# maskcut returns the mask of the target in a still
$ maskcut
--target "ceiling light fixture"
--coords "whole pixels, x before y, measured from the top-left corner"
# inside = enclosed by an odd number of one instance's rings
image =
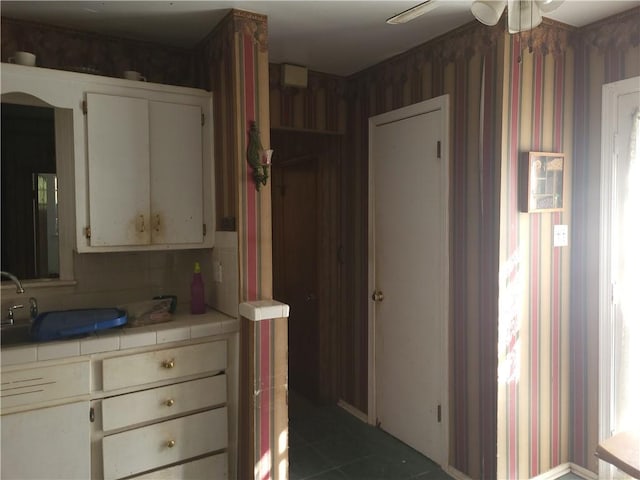
[[[385,23],[392,24],[399,24],[406,23],[432,10],[437,7],[438,0],[428,0],[393,16],[387,19]]]
[[[542,21],[542,12],[547,13],[556,9],[564,0],[474,0],[471,6],[471,11],[476,19],[486,25],[493,26],[498,22],[506,7],[508,11],[508,25],[509,33],[517,33],[523,31],[530,30],[538,26]]]
[[[507,19],[509,34],[533,29],[542,23],[542,13],[547,13],[556,9],[565,0],[473,0],[470,9],[475,18],[485,25],[492,26],[497,24],[506,8],[508,10]],[[385,21],[390,24],[399,24],[408,22],[436,8],[439,0],[428,0],[395,15]]]

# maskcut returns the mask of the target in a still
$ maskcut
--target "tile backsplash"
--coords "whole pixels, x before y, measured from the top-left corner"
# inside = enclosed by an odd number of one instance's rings
[[[178,295],[178,308],[189,309],[190,285],[195,261],[200,262],[208,304],[230,316],[237,316],[238,298],[237,249],[236,233],[225,232],[218,247],[218,231],[215,248],[209,249],[83,254],[73,253],[75,285],[50,287],[46,286],[29,287],[29,281],[24,282],[25,293],[18,295],[13,288],[2,288],[2,316],[6,315],[8,307],[15,304],[24,304],[26,308],[14,311],[17,320],[28,318],[28,298],[36,297],[40,311],[81,308],[110,307],[151,299],[157,295]],[[218,270],[218,276],[214,282],[214,264]]]

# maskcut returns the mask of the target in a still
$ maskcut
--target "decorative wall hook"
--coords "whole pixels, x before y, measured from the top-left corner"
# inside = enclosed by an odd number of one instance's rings
[[[253,176],[256,186],[256,190],[260,190],[260,185],[266,185],[269,175],[269,169],[271,162],[271,157],[273,153],[273,150],[264,150],[261,143],[256,123],[253,121],[250,126],[249,133],[249,139],[247,153],[247,160],[253,170]]]

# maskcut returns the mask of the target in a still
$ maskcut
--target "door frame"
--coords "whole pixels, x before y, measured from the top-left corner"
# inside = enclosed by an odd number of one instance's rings
[[[613,242],[611,227],[616,206],[613,197],[616,191],[618,146],[616,140],[618,129],[618,97],[639,91],[639,76],[631,78],[603,85],[602,90],[602,101],[600,205],[599,299],[599,406],[598,442],[610,437],[611,427],[612,389],[613,385],[612,372],[614,367],[613,352],[614,333],[612,326],[613,308],[614,310],[613,296],[611,251]],[[599,473],[603,478],[610,474],[610,465],[599,460]]]
[[[367,295],[368,303],[368,423],[375,426],[377,419],[376,391],[375,312],[375,302],[371,300],[370,295],[375,289],[375,214],[374,167],[371,152],[373,147],[372,132],[377,126],[415,116],[436,111],[441,111],[441,130],[442,134],[441,161],[443,166],[440,181],[443,186],[447,207],[441,226],[442,241],[445,246],[448,264],[450,245],[449,223],[450,207],[449,118],[449,95],[447,94],[375,116],[369,118],[368,153],[368,289]],[[449,334],[450,322],[449,313],[450,297],[443,304],[441,315],[444,322],[441,341],[443,345],[441,363],[443,367],[441,380],[444,387],[442,394],[442,458],[431,459],[444,467],[448,465],[449,453],[449,393],[450,389],[449,374],[450,367],[449,354]],[[442,285],[449,285],[449,268],[443,272]]]

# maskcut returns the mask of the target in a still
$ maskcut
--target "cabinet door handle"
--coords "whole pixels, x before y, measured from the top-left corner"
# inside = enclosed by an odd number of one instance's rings
[[[167,401],[166,399],[165,405],[168,407],[172,407],[175,403],[176,402],[172,399],[168,399]]]
[[[140,214],[137,219],[136,226],[138,232],[141,233],[145,232],[146,227],[145,226],[145,220],[144,215]]]
[[[161,221],[160,216],[161,215],[157,214],[155,216],[154,226],[154,230],[158,233],[160,232]]]
[[[175,440],[171,440],[167,441],[166,445],[168,448],[172,448],[174,447],[176,443]]]
[[[162,365],[163,367],[167,369],[171,369],[175,367],[175,360],[173,359],[169,360],[165,360]]]

